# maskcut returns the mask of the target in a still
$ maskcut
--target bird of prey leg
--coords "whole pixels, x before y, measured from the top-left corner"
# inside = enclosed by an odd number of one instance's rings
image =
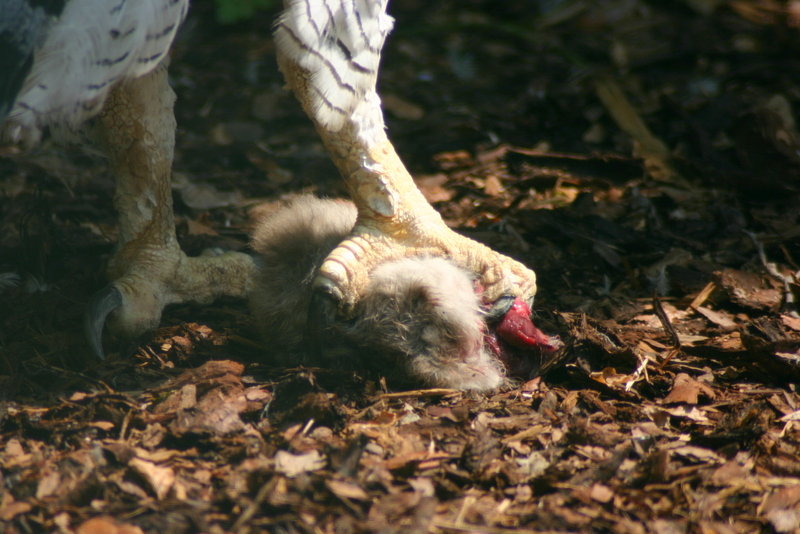
[[[111,284],[93,297],[84,319],[91,350],[102,359],[101,333],[107,317],[112,329],[129,339],[157,326],[164,306],[182,302],[208,303],[220,295],[244,297],[256,266],[247,254],[233,252],[189,259],[179,248],[175,234],[170,185],[175,136],[174,95],[167,82],[167,54],[178,29],[187,12],[189,0],[61,0],[46,2],[27,0],[4,0],[0,9],[0,119],[5,136],[33,145],[47,127],[56,140],[100,145],[109,158],[110,168],[117,181],[114,202],[119,214],[120,242],[107,270]]]
[[[248,299],[255,327],[278,362],[285,365],[301,364],[379,372],[388,378],[392,386],[411,384],[467,390],[492,391],[512,378],[527,379],[549,355],[561,346],[560,339],[542,334],[530,321],[530,310],[519,298],[500,321],[490,322],[481,303],[481,290],[472,275],[449,260],[425,255],[382,262],[372,272],[352,316],[348,318],[340,316],[329,322],[315,314],[313,281],[326,256],[349,234],[356,222],[357,210],[352,203],[302,196],[258,223],[253,234],[253,247],[260,257],[260,270]]]
[[[7,0],[0,21],[0,32],[11,37],[0,41],[0,65],[9,66],[0,78],[0,116],[15,139],[36,140],[43,129],[49,127],[54,137],[74,141],[85,135],[88,121],[97,117],[96,135],[108,155],[117,186],[114,202],[120,214],[120,247],[109,266],[110,285],[93,297],[86,318],[89,342],[95,353],[102,358],[101,331],[108,316],[111,328],[129,338],[158,325],[164,305],[181,302],[206,303],[221,295],[244,296],[255,267],[249,256],[233,252],[216,257],[186,258],[176,243],[169,182],[174,142],[173,94],[166,83],[164,59],[188,7],[188,0],[140,0],[132,3],[113,0],[71,0],[52,2]],[[478,276],[487,302],[511,304],[510,296],[530,300],[536,291],[535,274],[520,264],[450,231],[420,194],[385,134],[381,106],[375,87],[381,48],[393,21],[385,12],[386,0],[290,0],[275,29],[279,63],[287,80],[315,124],[340,171],[358,209],[358,222],[350,234],[329,256],[320,268],[315,285],[337,301],[339,312],[351,315],[369,282],[370,273],[383,263],[405,257],[424,255],[445,257]]]
[[[279,65],[290,87],[313,122],[341,175],[358,210],[358,220],[350,235],[326,258],[315,281],[316,288],[334,297],[341,315],[352,315],[369,282],[370,273],[381,263],[419,255],[444,257],[470,272],[476,273],[484,289],[483,298],[490,303],[505,302],[504,312],[516,297],[530,302],[536,291],[535,273],[523,265],[450,230],[420,192],[386,136],[380,100],[375,90],[381,49],[394,21],[385,13],[387,0],[288,0],[285,10],[276,24],[275,38]]]
[[[119,215],[119,249],[109,262],[107,274],[112,283],[94,296],[86,314],[87,337],[93,351],[102,358],[101,332],[106,318],[110,313],[109,327],[123,338],[131,338],[158,326],[163,308],[169,304],[187,302],[207,304],[222,296],[244,297],[254,273],[254,264],[250,255],[234,252],[189,258],[180,250],[175,231],[170,182],[176,123],[173,112],[174,94],[167,82],[167,66],[163,64],[147,75],[124,82],[111,92],[98,119],[96,135],[102,144],[116,179],[114,203]]]

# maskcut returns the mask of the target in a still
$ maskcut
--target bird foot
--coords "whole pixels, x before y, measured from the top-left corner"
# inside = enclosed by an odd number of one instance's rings
[[[535,273],[519,262],[496,252],[485,246],[450,230],[442,221],[429,221],[419,218],[405,223],[401,232],[393,225],[377,223],[373,221],[359,222],[348,237],[331,252],[323,263],[314,282],[315,289],[328,294],[339,303],[339,313],[345,316],[351,315],[368,285],[373,268],[383,263],[407,257],[443,257],[452,261],[460,267],[476,275],[483,290],[482,299],[486,305],[500,307],[496,314],[499,318],[506,312],[515,298],[519,298],[531,304],[537,289]]]
[[[209,251],[198,257],[187,257],[176,245],[152,248],[126,246],[113,258],[109,266],[109,276],[113,281],[93,296],[87,309],[84,322],[86,336],[92,352],[103,360],[102,331],[107,319],[109,328],[114,334],[127,339],[132,339],[158,326],[164,306],[171,304],[190,302],[206,305],[221,296],[244,297],[250,288],[256,269],[252,256],[242,253],[229,251],[221,254]]]

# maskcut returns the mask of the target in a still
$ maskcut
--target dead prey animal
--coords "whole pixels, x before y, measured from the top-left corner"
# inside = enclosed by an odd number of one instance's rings
[[[330,368],[367,369],[385,374],[392,385],[420,385],[467,390],[491,391],[516,378],[529,378],[535,357],[555,352],[562,344],[558,338],[545,335],[530,321],[530,308],[519,298],[498,322],[489,325],[476,278],[447,259],[431,257],[414,257],[385,262],[371,271],[367,288],[352,317],[346,319],[324,310],[324,302],[314,298],[313,282],[325,257],[352,231],[358,212],[352,203],[301,196],[260,222],[253,234],[253,246],[259,257],[260,267],[249,302],[255,325],[278,363],[292,365],[313,365]]]

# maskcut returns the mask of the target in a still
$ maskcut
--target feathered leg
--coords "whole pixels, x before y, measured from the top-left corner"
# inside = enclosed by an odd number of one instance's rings
[[[380,100],[375,90],[381,47],[394,21],[385,13],[387,0],[288,0],[286,10],[278,21],[275,33],[279,64],[289,85],[314,123],[342,176],[358,210],[358,222],[350,236],[327,257],[316,281],[316,286],[334,297],[339,303],[340,312],[349,315],[367,287],[371,270],[380,263],[408,256],[435,255],[447,257],[463,268],[478,274],[485,290],[484,300],[492,304],[505,297],[532,298],[536,291],[535,274],[520,263],[451,231],[421,194],[386,136]]]
[[[119,214],[120,237],[119,249],[110,262],[108,268],[109,286],[94,296],[86,315],[87,335],[95,353],[102,358],[101,332],[106,318],[111,312],[109,326],[117,333],[129,339],[158,326],[163,308],[168,304],[186,302],[209,303],[219,296],[245,296],[255,272],[255,266],[250,256],[233,251],[213,257],[188,257],[180,250],[175,232],[170,183],[176,124],[173,111],[175,96],[167,81],[167,66],[163,64],[148,75],[125,82],[111,92],[99,119],[99,137],[102,141],[116,180],[114,204]]]

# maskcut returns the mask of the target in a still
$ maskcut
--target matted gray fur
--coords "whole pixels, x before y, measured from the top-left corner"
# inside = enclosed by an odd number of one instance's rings
[[[253,235],[253,246],[260,257],[262,265],[256,286],[248,299],[255,325],[266,343],[274,362],[289,365],[300,364],[339,368],[368,369],[386,374],[392,385],[410,383],[427,386],[486,391],[494,389],[504,382],[502,366],[485,347],[484,336],[486,327],[472,277],[454,264],[441,258],[407,258],[382,264],[371,272],[369,285],[352,320],[337,319],[328,329],[309,320],[309,308],[312,304],[312,283],[319,267],[327,255],[352,229],[356,220],[356,208],[350,203],[305,196],[296,198],[284,208],[261,221]]]

